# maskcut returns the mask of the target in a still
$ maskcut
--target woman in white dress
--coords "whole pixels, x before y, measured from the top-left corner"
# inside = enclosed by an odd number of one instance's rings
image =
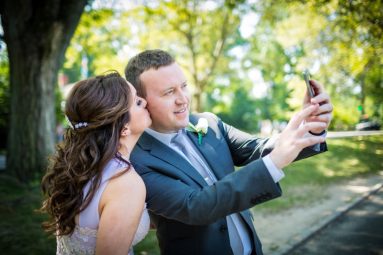
[[[42,189],[45,196],[42,209],[52,217],[42,225],[48,230],[57,236],[57,254],[133,254],[132,245],[143,239],[149,229],[149,219],[145,203],[146,190],[142,179],[135,171],[129,160],[130,153],[144,129],[150,126],[151,120],[144,99],[137,96],[135,88],[117,73],[113,72],[78,82],[73,88],[65,104],[65,113],[73,128],[66,131],[63,143],[59,145],[46,174],[42,181]]]

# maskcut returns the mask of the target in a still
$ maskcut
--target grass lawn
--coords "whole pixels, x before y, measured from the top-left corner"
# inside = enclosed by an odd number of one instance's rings
[[[320,191],[322,186],[347,178],[351,178],[361,175],[373,173],[383,169],[383,136],[371,136],[367,137],[360,137],[328,140],[329,151],[320,155],[294,163],[286,169],[286,177],[282,180],[283,197],[258,206],[257,209],[276,213],[280,210],[299,204],[308,203],[315,199],[322,199]],[[39,186],[37,183],[28,189],[3,173],[0,173],[0,251],[4,254],[55,254],[55,239],[44,234],[40,226],[45,216],[34,212],[40,206],[41,198]],[[135,247],[135,254],[159,254],[154,230],[150,232],[146,239]]]
[[[331,139],[327,139],[328,151],[319,155],[299,161],[295,162],[284,170],[286,176],[281,182],[283,193],[282,197],[254,207],[258,211],[266,211],[269,213],[277,213],[281,210],[287,209],[294,206],[303,206],[327,197],[321,191],[323,185],[327,185],[342,180],[349,178],[354,178],[361,175],[376,173],[383,169],[383,136],[359,136],[361,137]]]

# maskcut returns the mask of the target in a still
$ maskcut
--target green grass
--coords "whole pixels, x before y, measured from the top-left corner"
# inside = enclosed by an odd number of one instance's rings
[[[255,207],[259,210],[273,213],[297,205],[308,204],[318,199],[326,199],[320,192],[323,186],[338,182],[345,179],[371,174],[383,169],[383,136],[362,137],[339,139],[328,139],[329,151],[325,153],[294,163],[285,170],[286,176],[281,182],[284,193],[283,197],[274,200]],[[3,173],[0,173],[0,251],[4,254],[55,254],[55,239],[46,235],[39,225],[44,220],[44,216],[34,211],[40,206],[41,198],[39,184],[35,184],[30,187],[25,187]],[[140,244],[135,247],[135,255],[159,254],[154,230],[152,230],[146,238]]]
[[[294,206],[300,206],[309,204],[322,199],[326,199],[326,195],[321,192],[323,186],[364,175],[376,173],[383,169],[383,136],[363,136],[359,137],[332,139],[327,139],[328,151],[319,155],[295,162],[285,169],[285,177],[281,182],[283,193],[282,197],[254,207],[253,210],[264,211],[271,213],[290,208]]]
[[[134,247],[134,251],[135,255],[159,255],[160,253],[158,246],[157,237],[156,239],[156,234],[155,230],[150,230],[148,235],[145,237],[146,238]]]
[[[40,191],[38,186],[26,187],[18,183],[18,182],[2,173],[0,177],[0,249],[3,254],[55,254],[55,240],[53,237],[49,237],[42,231],[41,222],[45,220],[45,217],[41,214],[35,212],[35,210],[39,208],[41,201]]]

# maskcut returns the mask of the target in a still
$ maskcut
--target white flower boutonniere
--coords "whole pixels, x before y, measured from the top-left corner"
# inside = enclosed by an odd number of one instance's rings
[[[202,143],[202,137],[207,134],[208,128],[208,123],[207,119],[203,118],[200,118],[198,121],[197,125],[193,125],[193,124],[189,122],[188,126],[186,129],[189,131],[197,133],[198,137],[198,142],[200,146]]]

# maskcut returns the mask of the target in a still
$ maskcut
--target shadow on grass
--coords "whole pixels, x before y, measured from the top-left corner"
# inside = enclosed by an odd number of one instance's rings
[[[0,177],[0,215],[1,219],[0,224],[0,249],[2,253],[11,255],[16,254],[55,254],[56,250],[56,246],[54,236],[50,237],[45,233],[41,227],[41,223],[46,219],[44,215],[35,212],[36,209],[40,207],[41,199],[40,191],[38,186],[27,187],[19,183],[11,177],[10,177],[1,172]]]

